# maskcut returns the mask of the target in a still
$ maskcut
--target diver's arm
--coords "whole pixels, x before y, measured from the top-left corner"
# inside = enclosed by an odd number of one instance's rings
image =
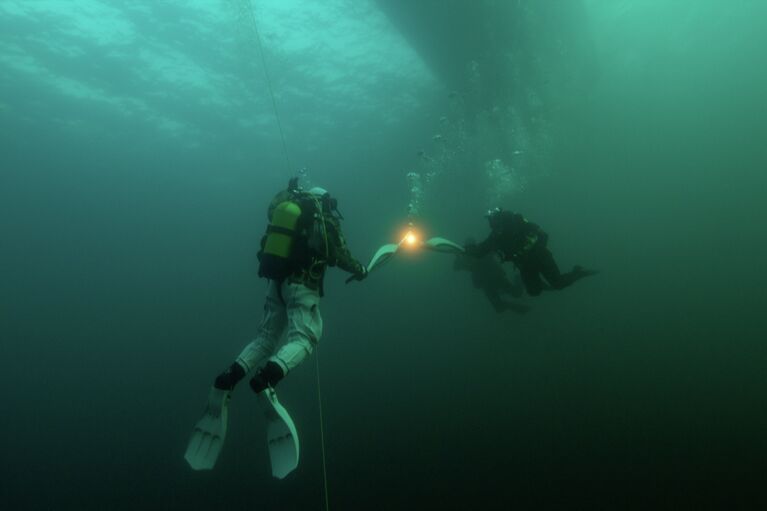
[[[465,248],[465,253],[470,256],[478,258],[484,257],[488,254],[497,250],[497,243],[494,235],[492,233],[487,239],[483,241],[478,244],[468,245]]]
[[[538,224],[526,221],[521,230],[521,234],[520,239],[522,239],[524,244],[523,249],[525,250],[529,250],[534,246],[546,246],[548,239],[548,234],[544,231],[541,228]]]
[[[350,273],[361,279],[366,273],[366,267],[352,256],[346,242],[338,223],[329,221],[327,224],[328,242],[330,246],[331,258],[330,265],[337,266],[341,269]]]

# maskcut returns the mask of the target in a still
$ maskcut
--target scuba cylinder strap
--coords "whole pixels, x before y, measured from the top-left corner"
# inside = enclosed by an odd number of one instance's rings
[[[295,236],[296,232],[294,230],[279,226],[275,225],[269,225],[267,228],[267,234],[275,233],[282,234],[288,236]]]

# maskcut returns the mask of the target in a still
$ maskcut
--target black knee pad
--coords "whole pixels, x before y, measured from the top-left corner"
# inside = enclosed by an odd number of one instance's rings
[[[232,390],[235,386],[245,375],[245,371],[240,364],[235,362],[224,372],[217,377],[214,383],[214,387],[221,390]]]
[[[270,361],[265,364],[250,381],[250,385],[255,393],[259,393],[268,387],[274,387],[284,376],[282,368],[274,362]]]

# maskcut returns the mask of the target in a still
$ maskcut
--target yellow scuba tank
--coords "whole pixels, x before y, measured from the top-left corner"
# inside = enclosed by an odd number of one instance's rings
[[[300,206],[295,202],[287,200],[279,204],[274,208],[268,228],[263,251],[264,254],[268,254],[280,258],[287,259],[290,257],[296,231],[297,225],[302,213]]]
[[[328,259],[327,235],[321,205],[315,196],[297,189],[295,181],[291,180],[288,189],[277,194],[271,202],[268,212],[269,225],[261,241],[261,249],[258,254],[259,264],[259,276],[277,281],[281,281],[300,270],[311,271],[317,257],[324,262]]]
[[[283,192],[276,197],[269,209],[269,224],[261,243],[262,248],[258,255],[259,263],[259,276],[274,280],[281,281],[296,271],[297,266],[301,264],[301,237],[302,223],[301,218],[303,213],[300,200],[291,193]]]

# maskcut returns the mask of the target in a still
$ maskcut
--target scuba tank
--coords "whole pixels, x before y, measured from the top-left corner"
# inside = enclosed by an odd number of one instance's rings
[[[298,189],[296,179],[291,179],[287,191],[280,192],[273,200],[269,210],[269,225],[261,243],[259,276],[274,280],[281,281],[300,269],[309,269],[313,264],[313,257],[327,251],[327,241],[322,208],[316,199]],[[324,251],[317,250],[323,245]]]
[[[269,226],[267,232],[264,249],[264,254],[271,255],[285,259],[289,258],[296,233],[297,225],[302,213],[300,206],[296,203],[291,201],[286,201],[279,204],[275,209]]]
[[[271,214],[270,223],[262,240],[262,249],[259,253],[259,276],[274,280],[282,280],[291,274],[295,268],[295,250],[297,243],[299,224],[302,213],[300,205],[289,198],[276,205]]]
[[[296,179],[291,179],[287,190],[277,194],[270,204],[268,212],[269,223],[266,232],[261,241],[261,249],[257,256],[260,262],[259,276],[275,280],[282,280],[295,271],[295,251],[299,236],[301,218],[303,213],[301,206],[297,198],[298,188]]]

